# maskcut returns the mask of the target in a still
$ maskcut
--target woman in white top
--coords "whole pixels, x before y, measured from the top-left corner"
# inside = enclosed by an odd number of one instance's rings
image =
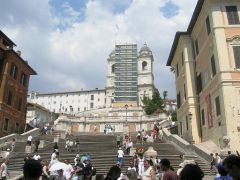
[[[155,175],[155,171],[153,167],[152,168],[151,163],[150,161],[152,160],[145,160],[144,163],[144,168],[146,169],[142,175],[142,180],[157,180],[157,179]]]
[[[143,155],[140,155],[138,159],[138,173],[141,177],[144,172],[144,159]]]

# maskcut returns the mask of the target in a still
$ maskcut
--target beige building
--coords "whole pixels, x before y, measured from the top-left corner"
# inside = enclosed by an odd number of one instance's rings
[[[197,143],[209,141],[213,141],[220,148],[224,148],[223,137],[230,137],[230,149],[235,150],[240,148],[240,24],[239,20],[240,14],[240,0],[199,0],[197,4],[192,17],[190,23],[186,32],[177,32],[168,59],[167,66],[171,66],[176,76],[176,86],[178,110],[177,114],[179,125],[179,135],[185,139]]]

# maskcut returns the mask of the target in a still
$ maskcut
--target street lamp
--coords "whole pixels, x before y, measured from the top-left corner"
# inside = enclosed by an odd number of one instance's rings
[[[126,126],[127,124],[127,116],[128,104],[125,105],[126,113]]]

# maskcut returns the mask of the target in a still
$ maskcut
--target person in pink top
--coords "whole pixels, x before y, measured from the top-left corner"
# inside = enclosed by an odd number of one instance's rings
[[[162,180],[178,180],[178,178],[177,174],[173,171],[171,170],[170,165],[170,161],[167,159],[162,159],[160,162],[160,167],[163,172],[164,172],[162,178]]]

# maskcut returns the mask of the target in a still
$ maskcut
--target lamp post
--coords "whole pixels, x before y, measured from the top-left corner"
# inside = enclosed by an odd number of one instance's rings
[[[127,134],[128,133],[129,135],[129,128],[128,127],[127,116],[128,104],[125,104],[126,115],[125,118],[126,116],[125,123],[125,134]]]
[[[128,105],[126,103],[125,107],[126,111],[126,126],[127,124],[127,115]]]

